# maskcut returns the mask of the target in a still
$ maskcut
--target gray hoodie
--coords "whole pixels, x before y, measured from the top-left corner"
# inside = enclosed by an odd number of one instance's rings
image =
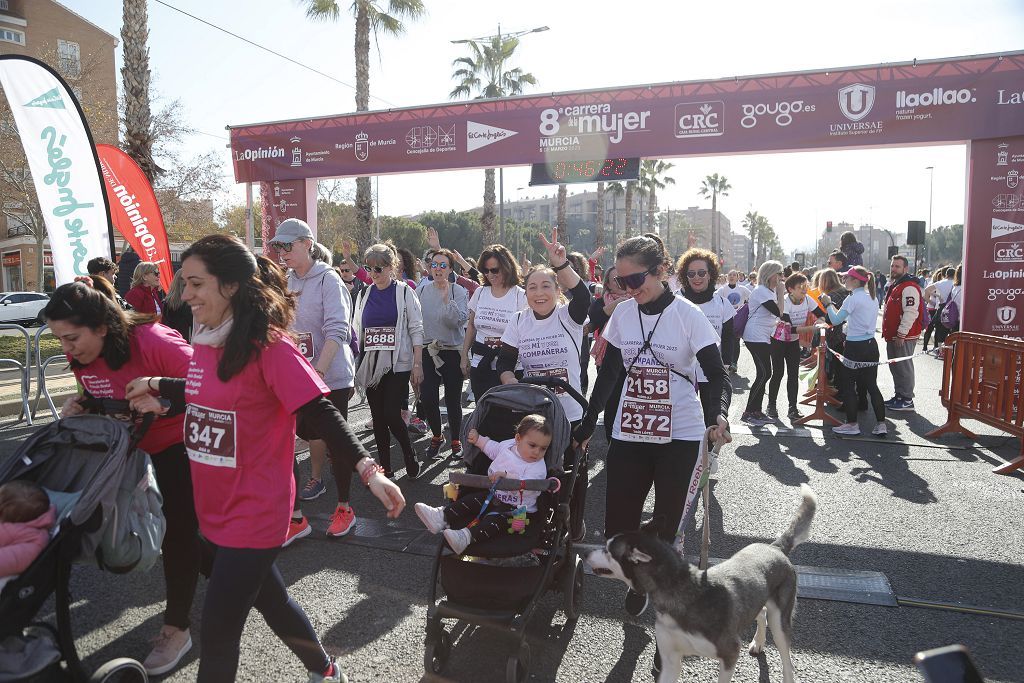
[[[335,340],[340,347],[324,377],[325,384],[332,390],[349,388],[354,385],[354,363],[350,346],[352,302],[348,290],[335,270],[323,262],[316,261],[304,277],[300,277],[293,269],[288,272],[288,288],[297,294],[296,318],[292,329],[300,338],[300,351],[303,344],[303,333],[310,335],[312,344],[312,364],[317,367],[321,353],[327,340]]]

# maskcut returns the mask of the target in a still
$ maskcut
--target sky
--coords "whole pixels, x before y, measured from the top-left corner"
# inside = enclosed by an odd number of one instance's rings
[[[528,92],[549,92],[865,65],[1024,50],[1024,3],[1020,0],[862,0],[855,2],[728,0],[707,3],[667,0],[626,3],[597,0],[587,3],[540,0],[424,0],[429,14],[399,38],[383,37],[371,49],[371,110],[442,103],[454,85],[452,63],[466,48],[449,41],[493,34],[548,26],[550,30],[525,36],[511,64],[536,75],[539,84]],[[187,120],[198,132],[186,142],[191,153],[219,149],[230,194],[221,201],[242,202],[245,193],[231,178],[226,125],[348,113],[354,110],[353,19],[344,11],[338,23],[314,23],[304,17],[303,2],[286,0],[149,0],[150,56],[155,91],[164,99],[181,99]],[[661,208],[711,207],[698,193],[702,178],[715,172],[727,177],[732,189],[718,206],[737,229],[745,212],[755,210],[769,218],[787,251],[810,248],[827,221],[865,223],[904,232],[907,220],[927,220],[930,208],[935,226],[964,222],[966,148],[962,145],[670,159],[675,184],[658,194]],[[482,204],[482,170],[383,176],[379,180],[379,207],[382,215],[407,215],[429,210],[468,209]],[[121,0],[61,0],[66,6],[119,38],[121,21]],[[528,188],[529,167],[505,169],[505,204],[553,192],[554,188]],[[169,4],[334,77],[321,76],[168,8]],[[345,11],[351,2],[338,0]]]

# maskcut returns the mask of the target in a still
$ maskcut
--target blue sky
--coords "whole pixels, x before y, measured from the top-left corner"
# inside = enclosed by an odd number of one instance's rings
[[[451,63],[465,49],[448,41],[495,33],[547,25],[551,30],[525,37],[514,62],[539,78],[536,93],[847,66],[1024,50],[1024,3],[1019,0],[929,0],[773,3],[720,0],[714,3],[650,0],[646,3],[461,0],[426,0],[429,15],[399,39],[382,38],[371,62],[371,109],[444,102],[453,85]],[[769,217],[787,249],[805,248],[828,219],[904,230],[907,220],[928,218],[930,173],[924,167],[934,166],[934,225],[963,222],[966,150],[956,146],[673,159],[676,185],[658,195],[661,208],[711,205],[696,194],[702,177],[715,172],[726,175],[734,189],[719,205],[736,226],[751,208]],[[230,182],[225,125],[352,112],[355,90],[280,59],[150,0],[150,52],[155,86],[165,98],[180,98],[197,133],[187,142],[192,151],[221,150],[227,186]],[[166,0],[171,4],[354,85],[353,21],[345,14],[338,24],[314,24],[306,19],[300,3],[286,0]],[[381,177],[380,207],[383,214],[409,214],[431,209],[468,208],[479,205],[483,183],[482,170]],[[120,34],[120,0],[62,0],[65,5],[115,35]],[[544,188],[528,188],[528,167],[505,170],[505,202],[543,194]],[[242,201],[238,185],[222,201]]]

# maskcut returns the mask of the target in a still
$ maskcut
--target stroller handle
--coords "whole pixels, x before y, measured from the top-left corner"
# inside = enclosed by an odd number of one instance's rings
[[[547,387],[548,388],[558,388],[563,390],[573,398],[582,408],[586,412],[588,405],[587,399],[566,381],[560,378],[543,376],[524,376],[519,382],[521,383]]]
[[[449,476],[449,481],[454,484],[463,485],[475,488],[487,489],[493,486],[498,490],[509,491],[527,490],[532,491],[557,491],[562,484],[557,478],[520,480],[511,478],[499,478],[497,484],[492,484],[488,476],[456,472],[452,472]]]

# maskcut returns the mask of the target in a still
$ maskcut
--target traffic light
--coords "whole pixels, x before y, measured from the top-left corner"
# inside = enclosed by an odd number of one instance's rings
[[[833,226],[832,221],[827,221],[826,226],[826,232],[831,234]]]

